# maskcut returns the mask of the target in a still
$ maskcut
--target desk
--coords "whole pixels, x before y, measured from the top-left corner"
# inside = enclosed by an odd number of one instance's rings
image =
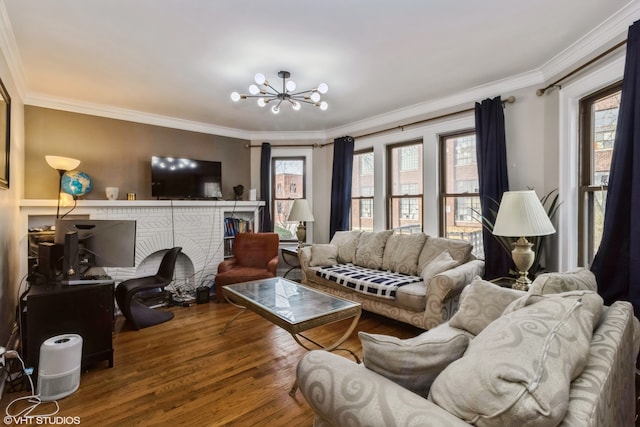
[[[113,355],[112,336],[114,320],[114,283],[68,286],[64,286],[56,282],[43,285],[33,285],[25,297],[20,301],[22,346],[23,358],[27,367],[38,368],[40,345],[50,337],[66,333],[75,333],[83,337],[82,360],[83,368],[97,361],[108,360],[109,367],[113,367]]]

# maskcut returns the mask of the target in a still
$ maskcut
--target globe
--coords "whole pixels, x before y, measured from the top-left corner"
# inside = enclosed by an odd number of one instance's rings
[[[73,171],[68,171],[63,174],[61,184],[62,191],[71,195],[75,197],[84,195],[89,192],[92,188],[92,181],[90,177],[85,173],[80,171],[75,170]]]

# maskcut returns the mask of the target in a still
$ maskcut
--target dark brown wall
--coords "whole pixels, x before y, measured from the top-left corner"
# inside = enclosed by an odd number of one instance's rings
[[[83,199],[105,199],[105,187],[119,187],[119,199],[125,199],[127,192],[135,192],[139,200],[151,199],[151,177],[150,160],[152,155],[183,157],[204,160],[222,161],[222,190],[224,199],[233,199],[233,187],[241,183],[246,189],[250,188],[250,150],[245,148],[245,140],[149,125],[25,105],[25,199],[55,199],[57,192],[59,174],[45,162],[45,155],[56,155],[75,158],[81,160],[78,170],[85,172],[92,178],[93,188]],[[247,198],[248,189],[243,198]]]

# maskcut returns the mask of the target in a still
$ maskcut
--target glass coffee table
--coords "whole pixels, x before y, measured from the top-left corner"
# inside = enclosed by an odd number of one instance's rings
[[[340,350],[348,351],[359,364],[360,361],[356,354],[347,349],[343,349],[339,347],[353,332],[361,315],[361,308],[360,304],[317,291],[295,282],[279,277],[222,286],[224,296],[231,304],[243,309],[228,321],[221,333],[225,333],[235,319],[247,309],[252,311],[290,333],[296,342],[307,350],[312,350],[306,343],[311,343],[321,349],[329,351]],[[328,345],[323,345],[301,334],[307,330],[351,318],[352,322],[343,335],[336,341]],[[298,389],[295,382],[289,394],[293,397]]]

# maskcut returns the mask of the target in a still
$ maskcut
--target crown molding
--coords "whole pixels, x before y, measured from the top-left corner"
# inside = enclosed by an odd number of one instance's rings
[[[408,125],[413,121],[425,119],[437,112],[466,105],[471,109],[476,102],[489,97],[494,97],[500,95],[504,98],[510,96],[509,92],[540,84],[544,81],[542,72],[538,69],[507,78],[471,88],[453,95],[417,104],[343,126],[331,129],[327,133],[328,138],[333,138],[345,135],[357,135],[381,129],[397,127],[404,125]]]
[[[4,2],[0,2],[0,50],[6,62],[17,92],[17,96],[20,100],[24,100],[27,91],[27,87],[24,78],[24,72],[21,60],[10,21],[5,7]]]
[[[629,26],[633,24],[636,20],[640,19],[640,1],[634,0],[621,9],[563,51],[559,53],[546,63],[541,66],[541,69],[546,81],[560,74],[586,60],[618,42],[626,39]]]
[[[87,103],[69,99],[55,97],[39,94],[28,94],[24,102],[27,105],[103,117],[184,130],[247,140],[251,137],[247,131],[187,120],[132,110],[125,109],[104,105]]]

